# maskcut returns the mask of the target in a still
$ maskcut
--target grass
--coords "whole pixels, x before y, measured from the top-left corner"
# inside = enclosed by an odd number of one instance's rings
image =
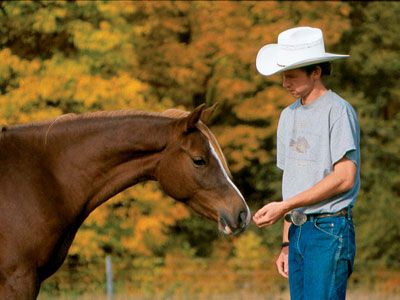
[[[148,296],[140,295],[125,295],[121,294],[113,296],[112,300],[180,300],[289,300],[290,298],[288,292],[286,291],[279,294],[269,294],[268,292],[262,293],[252,293],[248,291],[244,292],[239,291],[226,294],[219,294],[203,296],[195,295],[172,295],[164,294]],[[354,290],[349,290],[346,299],[349,300],[400,300],[400,295],[395,293],[373,292],[363,289],[356,289]],[[43,295],[41,294],[37,300],[111,300],[104,294],[86,294],[78,296],[69,296],[67,295],[56,297],[49,295]]]

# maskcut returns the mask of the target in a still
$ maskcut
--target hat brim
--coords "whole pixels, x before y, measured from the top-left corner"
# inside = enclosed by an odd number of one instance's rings
[[[277,60],[278,44],[268,44],[261,48],[257,54],[256,63],[256,67],[259,72],[263,75],[268,76],[276,74],[284,71],[298,68],[313,64],[341,59],[348,58],[350,55],[345,55],[328,53],[324,53],[324,56],[315,57],[305,60],[298,61],[290,65],[284,66],[279,66]]]

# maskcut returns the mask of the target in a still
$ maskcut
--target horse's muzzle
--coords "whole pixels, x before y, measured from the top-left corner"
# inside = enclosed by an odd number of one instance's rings
[[[224,233],[228,235],[236,235],[241,233],[246,229],[249,224],[249,212],[245,210],[242,210],[238,215],[235,221],[228,221],[232,218],[227,217],[227,216],[222,214],[219,219],[219,229]]]

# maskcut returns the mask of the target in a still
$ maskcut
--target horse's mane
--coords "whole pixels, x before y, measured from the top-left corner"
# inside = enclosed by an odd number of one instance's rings
[[[22,128],[29,127],[33,125],[40,126],[47,126],[45,133],[45,145],[47,142],[47,137],[53,126],[57,123],[68,121],[76,119],[100,119],[106,117],[113,117],[146,116],[160,117],[175,118],[182,118],[188,116],[190,112],[179,109],[169,109],[162,112],[150,112],[133,110],[103,111],[93,112],[82,114],[76,114],[72,113],[61,115],[53,120],[31,123],[20,125],[14,125],[13,128]],[[231,177],[231,174],[229,169],[224,155],[215,136],[210,130],[204,123],[200,121],[196,126],[208,139],[215,150],[227,174]],[[7,128],[3,126],[4,130]]]
[[[102,111],[85,114],[81,115],[69,114],[64,116],[74,117],[74,116],[78,117],[82,116],[84,118],[99,118],[104,117],[127,116],[133,116],[131,115],[140,116],[147,116],[175,118],[183,118],[189,115],[190,112],[179,109],[168,109],[162,112],[149,112],[143,111],[125,110],[106,112]],[[208,139],[215,150],[225,170],[230,178],[232,176],[227,163],[224,155],[216,138],[209,128],[203,123],[203,122],[199,121],[196,126]],[[54,120],[52,124],[59,119],[65,115],[63,115]],[[49,130],[51,126],[50,124]]]

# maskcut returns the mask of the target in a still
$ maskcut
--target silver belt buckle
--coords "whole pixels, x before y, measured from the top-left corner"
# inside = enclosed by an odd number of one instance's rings
[[[295,210],[289,214],[290,220],[294,225],[299,226],[303,225],[307,220],[307,215],[302,212]]]

